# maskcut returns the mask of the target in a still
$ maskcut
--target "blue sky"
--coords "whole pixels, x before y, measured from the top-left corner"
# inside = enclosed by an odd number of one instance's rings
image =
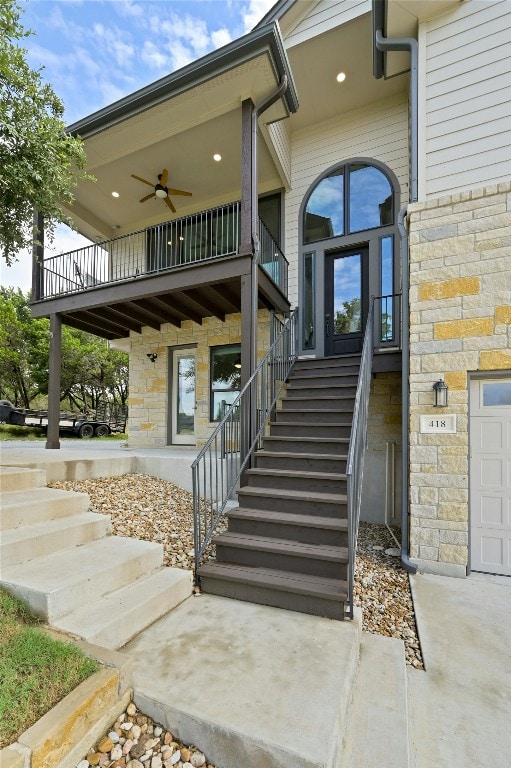
[[[43,76],[65,104],[65,122],[69,124],[187,64],[249,31],[276,1],[269,0],[29,0],[20,4],[24,7],[23,25],[35,33],[23,43],[28,51],[28,60],[33,69],[44,67]],[[30,287],[30,256],[21,253],[19,262],[11,269],[2,265],[1,284],[21,287],[26,292]],[[82,241],[74,233],[60,229],[54,245],[55,253],[78,247]]]

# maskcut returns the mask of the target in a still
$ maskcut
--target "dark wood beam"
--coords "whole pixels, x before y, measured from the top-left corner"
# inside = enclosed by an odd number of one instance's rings
[[[225,303],[227,303],[234,312],[240,312],[240,302],[229,289],[227,286],[220,284],[217,284],[209,286],[208,290],[214,294],[218,295]]]
[[[198,289],[193,289],[182,293],[204,309],[209,313],[216,317],[223,322],[225,321],[225,312],[220,308],[218,304],[207,297]]]
[[[267,274],[263,267],[259,266],[258,271],[258,291],[260,300],[262,299],[263,303],[267,308],[274,309],[283,313],[288,313],[290,309],[290,305],[289,301]]]
[[[176,312],[180,320],[191,320],[201,326],[203,318],[202,315],[184,305],[181,300],[182,296],[182,293],[176,293],[165,296],[159,296],[158,299],[167,305],[171,310]]]
[[[59,431],[60,413],[60,388],[62,353],[61,355],[62,321],[60,315],[53,313],[50,317],[50,340],[49,363],[48,388],[48,414],[47,437],[45,445],[46,449],[60,449]]]
[[[149,296],[161,297],[163,295],[223,282],[238,278],[250,271],[251,258],[249,254],[241,256],[237,255],[229,256],[207,262],[198,262],[190,266],[177,268],[156,275],[142,276],[130,280],[102,286],[85,291],[32,303],[31,310],[34,317],[43,317],[56,312],[70,312],[107,305],[114,306],[120,303],[136,301]]]
[[[117,338],[123,338],[119,333],[115,334],[104,331],[96,326],[87,321],[78,318],[74,315],[65,315],[63,318],[63,323],[78,330],[82,331],[110,340]]]
[[[122,306],[131,312],[132,316],[147,326],[159,331],[162,323],[161,319],[145,309],[141,300],[131,301],[123,303]]]
[[[99,312],[93,312],[85,310],[73,315],[75,318],[91,324],[92,326],[112,334],[117,334],[122,333],[127,335],[129,331],[125,326],[121,326],[118,322],[114,322],[99,314]]]
[[[253,215],[252,206],[252,193],[251,189],[252,179],[252,115],[254,108],[253,101],[249,98],[242,102],[241,120],[242,122],[241,131],[242,143],[241,150],[242,154],[241,159],[241,206],[240,253],[248,249],[252,252],[252,219]]]
[[[156,297],[152,297],[145,300],[144,307],[145,307],[156,315],[178,328],[181,328],[181,318],[177,317],[175,313],[171,312],[167,305]]]
[[[143,324],[136,321],[130,316],[118,310],[117,307],[110,307],[93,308],[95,309],[86,310],[92,314],[101,316],[103,315],[115,322],[117,322],[122,328],[140,333],[142,329]]]

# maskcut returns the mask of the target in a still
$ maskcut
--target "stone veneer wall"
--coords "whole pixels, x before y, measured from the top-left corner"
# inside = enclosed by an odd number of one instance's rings
[[[468,559],[469,533],[469,498],[468,373],[480,371],[511,370],[511,182],[409,205],[410,271],[410,462],[411,557],[418,560],[422,569],[439,573],[465,575]],[[445,412],[457,414],[457,434],[420,434],[419,414],[439,414],[433,406],[432,384],[442,376],[449,387],[449,404]]]
[[[167,436],[169,388],[169,347],[181,345],[196,345],[196,421],[197,447],[202,446],[216,424],[209,422],[210,346],[239,343],[241,339],[241,317],[238,313],[226,316],[225,323],[214,317],[204,318],[202,326],[190,321],[183,321],[181,329],[168,324],[163,325],[160,332],[144,326],[141,335],[132,333],[130,338],[129,371],[130,392],[128,433],[130,447],[160,447],[171,443]],[[270,330],[270,312],[259,309],[258,328],[258,360],[262,357],[269,348]],[[158,356],[154,364],[147,359],[147,352],[156,352]]]
[[[385,505],[388,501],[388,522],[400,525],[401,505],[401,447],[402,443],[401,430],[401,372],[381,372],[373,375],[369,404],[367,447],[365,459],[361,519],[370,522],[382,523],[385,519]],[[387,443],[394,444],[394,502],[392,511],[391,486],[392,482],[391,447],[387,448]]]

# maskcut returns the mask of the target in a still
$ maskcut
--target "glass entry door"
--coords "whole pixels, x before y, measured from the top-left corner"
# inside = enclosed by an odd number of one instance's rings
[[[196,441],[195,425],[196,388],[195,350],[183,349],[173,351],[172,411],[172,443],[195,445]]]
[[[368,309],[368,248],[365,246],[325,255],[325,355],[328,356],[361,352]]]

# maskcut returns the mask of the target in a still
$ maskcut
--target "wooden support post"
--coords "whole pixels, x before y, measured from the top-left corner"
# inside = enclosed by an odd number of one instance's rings
[[[253,332],[252,331],[252,277],[251,272],[241,277],[241,388],[242,390],[250,378],[252,373],[252,352],[251,348]],[[249,450],[252,432],[251,425],[251,396],[245,396],[243,402],[242,410],[240,414],[241,440],[241,461],[243,461]]]
[[[241,182],[241,206],[240,239],[240,253],[252,252],[252,230],[253,208],[252,193],[252,114],[255,106],[250,98],[242,102],[242,135]]]
[[[60,314],[52,314],[50,317],[50,344],[49,367],[48,394],[48,423],[47,432],[46,449],[60,449],[59,431],[60,413],[60,387],[61,365],[61,337],[62,339],[61,329],[62,323]]]
[[[32,287],[31,294],[32,300],[36,301],[44,298],[42,280],[43,272],[44,250],[44,219],[43,215],[34,210],[33,223],[33,248],[32,253],[33,257],[32,266]]]

